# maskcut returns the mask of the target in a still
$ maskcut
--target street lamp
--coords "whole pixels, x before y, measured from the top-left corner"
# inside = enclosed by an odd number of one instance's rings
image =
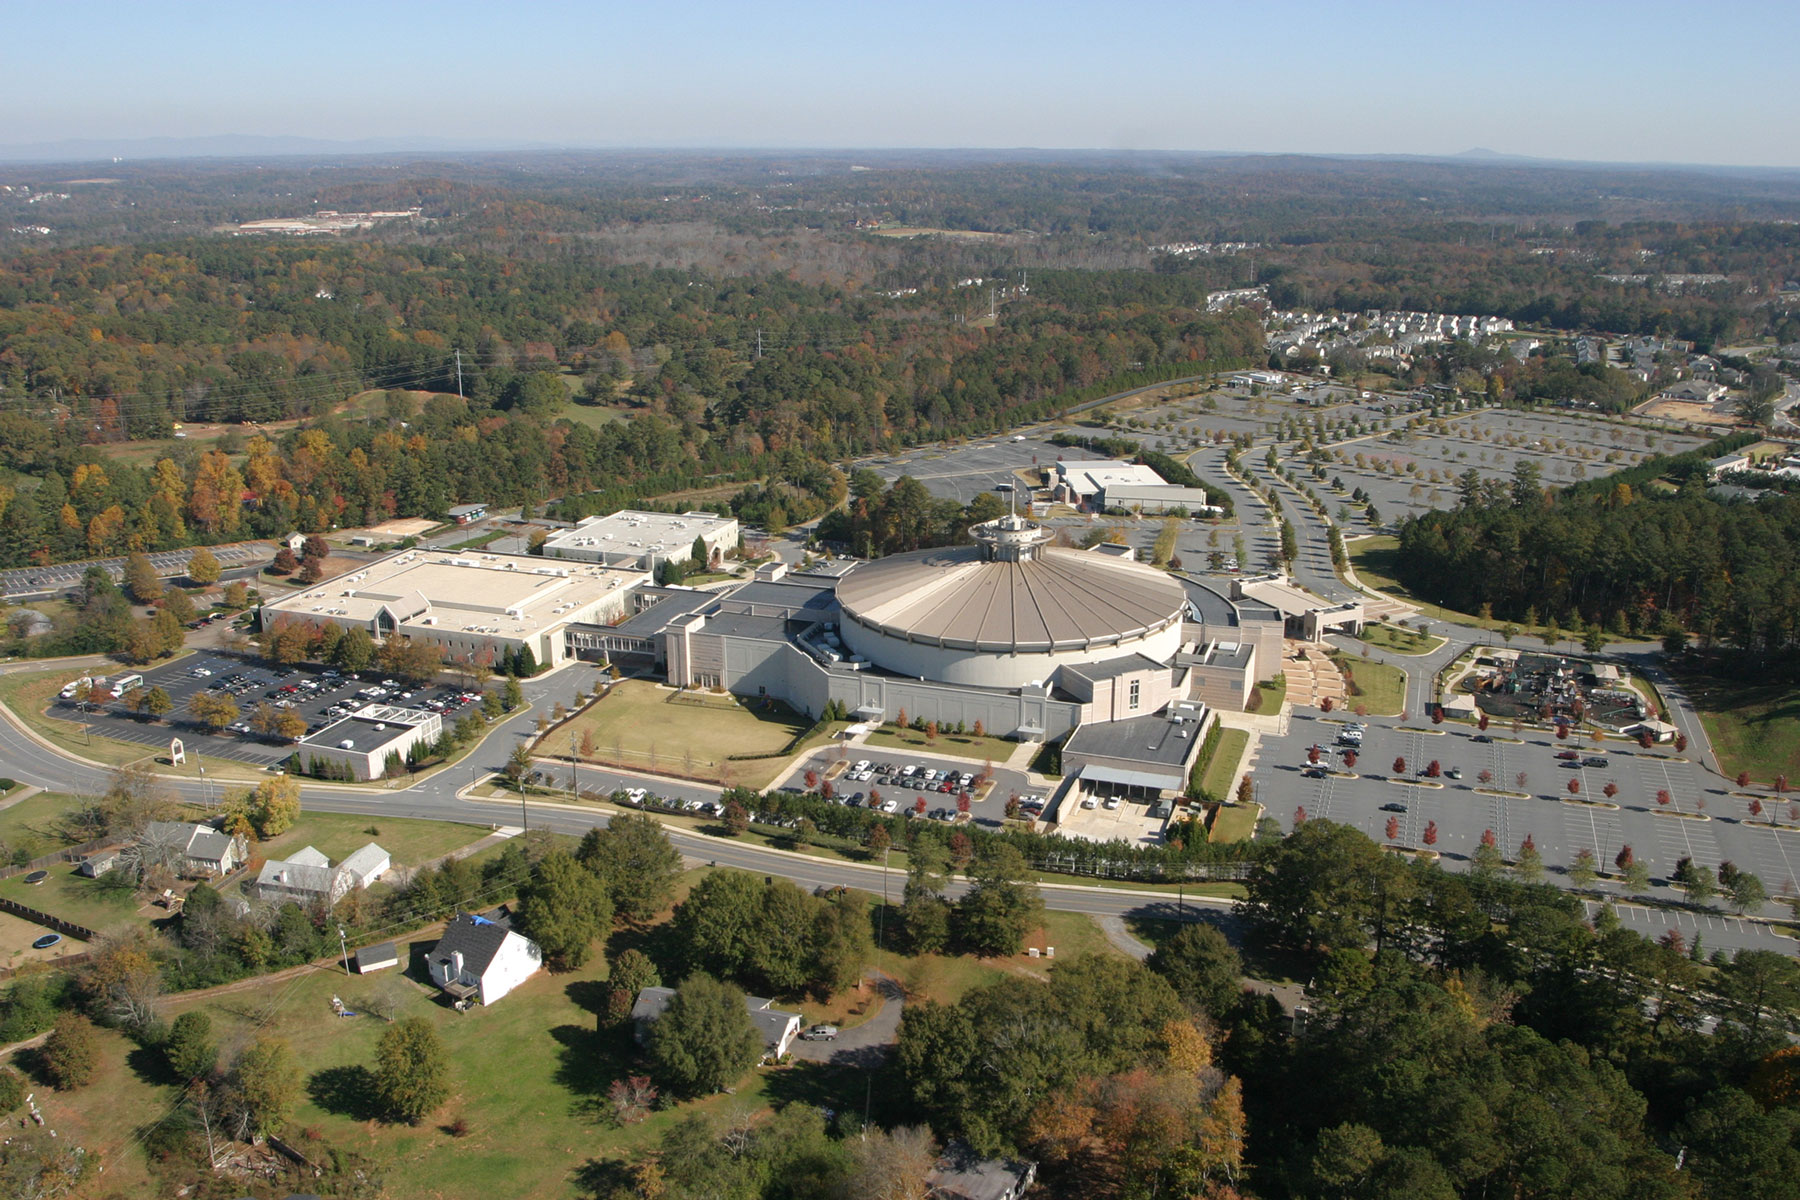
[[[340,938],[340,946],[343,956],[344,968],[347,975],[351,974],[347,954],[346,931],[343,926],[339,926],[338,931]]]

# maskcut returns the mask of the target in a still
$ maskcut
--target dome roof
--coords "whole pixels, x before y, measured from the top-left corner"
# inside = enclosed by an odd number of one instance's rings
[[[1063,650],[1114,644],[1147,636],[1182,620],[1186,594],[1179,582],[1152,568],[1105,555],[1042,545],[1030,558],[992,559],[982,544],[904,553],[860,565],[842,579],[836,593],[846,619],[902,640],[954,648],[995,652]]]

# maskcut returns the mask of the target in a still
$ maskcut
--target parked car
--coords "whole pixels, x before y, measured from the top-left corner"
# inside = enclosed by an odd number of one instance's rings
[[[1404,813],[1408,811],[1406,805],[1395,802],[1389,802],[1380,806],[1381,811],[1397,813]]]
[[[813,1041],[828,1041],[835,1040],[839,1034],[838,1026],[826,1024],[817,1024],[805,1031],[801,1035],[802,1040]]]
[[[1580,752],[1572,750],[1564,750],[1556,753],[1555,758],[1561,761],[1578,761],[1581,757]]]

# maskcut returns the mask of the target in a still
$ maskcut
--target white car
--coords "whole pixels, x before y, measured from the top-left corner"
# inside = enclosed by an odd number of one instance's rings
[[[862,772],[868,770],[872,765],[869,760],[859,760],[853,765],[853,770],[857,772]]]
[[[1108,796],[1104,803],[1104,807],[1108,810],[1117,810],[1120,806],[1120,798],[1116,796]]]
[[[906,777],[910,777],[915,774],[917,769],[914,765],[908,764],[901,771],[902,776]]]
[[[898,801],[891,798],[882,802],[881,807],[881,812],[892,814],[898,810]]]

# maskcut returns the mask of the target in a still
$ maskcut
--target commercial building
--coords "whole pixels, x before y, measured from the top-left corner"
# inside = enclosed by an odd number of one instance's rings
[[[437,712],[380,705],[370,705],[306,736],[295,748],[302,770],[309,775],[328,775],[340,771],[359,781],[378,779],[386,772],[392,755],[404,763],[415,747],[433,745],[442,734],[442,718]]]
[[[1060,460],[1054,465],[1055,477],[1052,486],[1057,498],[1080,504],[1095,504],[1107,488],[1164,486],[1166,482],[1147,465],[1118,460]]]
[[[1247,614],[1218,593],[1201,590],[1216,611],[1200,623],[1185,579],[1107,554],[1052,546],[1048,529],[1011,515],[972,529],[973,544],[894,556],[858,565],[841,579],[801,575],[747,584],[698,604],[667,597],[621,625],[639,639],[646,661],[661,661],[671,685],[722,688],[744,697],[775,697],[810,715],[834,702],[859,720],[895,720],[900,714],[1025,739],[1054,739],[1079,727],[1148,716],[1203,697],[1220,708],[1241,709],[1261,670],[1279,671],[1281,618],[1272,610],[1249,604]]]
[[[259,612],[264,629],[284,620],[362,629],[377,640],[399,636],[439,646],[447,662],[490,663],[527,646],[538,664],[555,668],[569,659],[567,631],[572,625],[608,626],[629,612],[627,597],[633,588],[649,582],[647,570],[590,563],[551,563],[536,557],[475,552],[463,556],[445,552],[410,550],[391,555],[357,571],[265,604]]]
[[[738,544],[739,530],[737,519],[706,512],[671,514],[622,510],[609,515],[590,517],[548,538],[542,546],[543,556],[653,571],[665,561],[691,562],[696,537],[707,546],[707,562],[715,562]]]
[[[1122,509],[1160,515],[1180,508],[1190,516],[1222,515],[1224,508],[1211,504],[1208,494],[1202,489],[1160,483],[1156,485],[1109,485],[1100,492],[1099,506],[1104,509]]]

